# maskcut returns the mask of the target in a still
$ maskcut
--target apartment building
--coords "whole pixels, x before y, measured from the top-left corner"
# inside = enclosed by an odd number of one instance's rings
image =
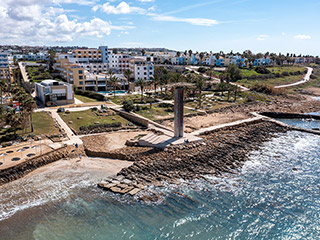
[[[141,79],[143,80],[150,81],[154,76],[154,65],[149,61],[142,58],[135,58],[130,60],[130,70],[133,72],[134,80],[137,81]]]
[[[74,103],[74,97],[73,88],[71,84],[55,81],[57,80],[45,80],[43,81],[35,84],[36,96],[45,106],[56,106],[61,105],[70,104]]]
[[[10,52],[0,52],[0,79],[5,79],[11,82],[13,82],[13,76],[11,66],[13,64],[13,60],[12,56]]]
[[[72,51],[74,53],[74,57],[84,62],[93,63],[108,63],[108,47],[106,46],[101,46],[97,49],[98,48],[79,49],[76,49]]]

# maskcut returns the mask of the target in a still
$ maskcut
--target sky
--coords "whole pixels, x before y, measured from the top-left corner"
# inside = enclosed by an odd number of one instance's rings
[[[254,52],[273,52],[320,55],[320,0],[202,0],[99,0],[0,0],[0,44],[63,46],[78,46],[97,47],[104,44],[111,48],[122,47],[164,47],[174,50],[183,51],[191,49],[195,51],[207,51],[242,52],[249,49]]]

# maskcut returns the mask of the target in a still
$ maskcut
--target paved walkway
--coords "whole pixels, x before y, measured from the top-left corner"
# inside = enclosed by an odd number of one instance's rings
[[[308,69],[307,73],[303,79],[303,80],[300,81],[295,83],[284,85],[276,86],[273,88],[284,88],[300,85],[305,83],[309,81],[313,71],[313,68],[307,67],[307,71]]]
[[[18,62],[19,67],[23,78],[25,82],[29,82],[29,79],[27,74],[26,71],[25,67],[23,62]]]

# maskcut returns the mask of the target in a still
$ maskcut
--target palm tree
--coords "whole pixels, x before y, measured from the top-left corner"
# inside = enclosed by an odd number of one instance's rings
[[[32,97],[28,96],[23,103],[23,110],[30,116],[31,132],[35,131],[34,130],[32,114],[34,109],[36,108],[36,104]]]
[[[125,73],[123,73],[127,80],[128,86],[129,84],[129,82],[131,77],[132,71],[128,69],[123,72]]]
[[[156,93],[157,90],[157,87],[160,82],[160,79],[158,78],[151,78],[151,81],[154,86],[154,91],[156,96],[157,91]]]
[[[16,132],[18,128],[21,124],[22,122],[22,117],[21,115],[16,113],[15,110],[12,110],[8,112],[6,116],[6,123],[9,124],[14,131],[14,135],[15,137],[17,136]]]
[[[116,94],[116,87],[118,82],[118,78],[115,76],[110,76],[109,80],[111,84],[113,86],[114,98]]]
[[[145,85],[146,85],[144,80],[140,79],[136,82],[136,84],[139,88],[140,86],[141,94],[141,103],[143,100],[143,92]]]
[[[0,103],[2,106],[3,102],[3,89],[4,89],[6,85],[6,81],[3,79],[1,79],[0,82],[0,93],[1,101]]]
[[[204,86],[204,82],[203,77],[199,76],[196,82],[196,88],[199,92],[198,98],[199,104],[199,109],[201,106],[202,94],[202,90]]]

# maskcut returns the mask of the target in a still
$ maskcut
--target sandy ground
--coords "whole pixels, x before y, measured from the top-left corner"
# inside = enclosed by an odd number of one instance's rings
[[[102,158],[82,157],[83,158],[63,159],[47,165],[38,169],[27,175],[27,177],[30,176],[45,172],[49,172],[62,171],[66,173],[76,171],[89,173],[92,172],[96,173],[100,172],[104,175],[115,175],[122,169],[131,166],[133,162],[126,161]]]
[[[236,113],[232,114],[228,113],[216,113],[212,114],[208,114],[207,116],[198,116],[187,118],[185,118],[184,125],[185,132],[187,132],[188,133],[201,128],[206,128],[212,126],[228,123],[240,120],[246,119],[250,117],[250,115],[243,113]],[[173,129],[174,123],[173,121],[164,121],[163,123],[164,125]]]
[[[312,92],[312,94],[316,96],[320,96],[320,88],[310,87],[305,89],[305,90]]]
[[[105,133],[89,136],[83,137],[81,138],[84,144],[87,148],[89,148],[94,151],[110,151],[118,149],[125,147],[125,145],[126,141],[131,139],[141,134],[146,134],[149,132],[141,131],[132,131],[128,132],[120,131],[122,132]]]

